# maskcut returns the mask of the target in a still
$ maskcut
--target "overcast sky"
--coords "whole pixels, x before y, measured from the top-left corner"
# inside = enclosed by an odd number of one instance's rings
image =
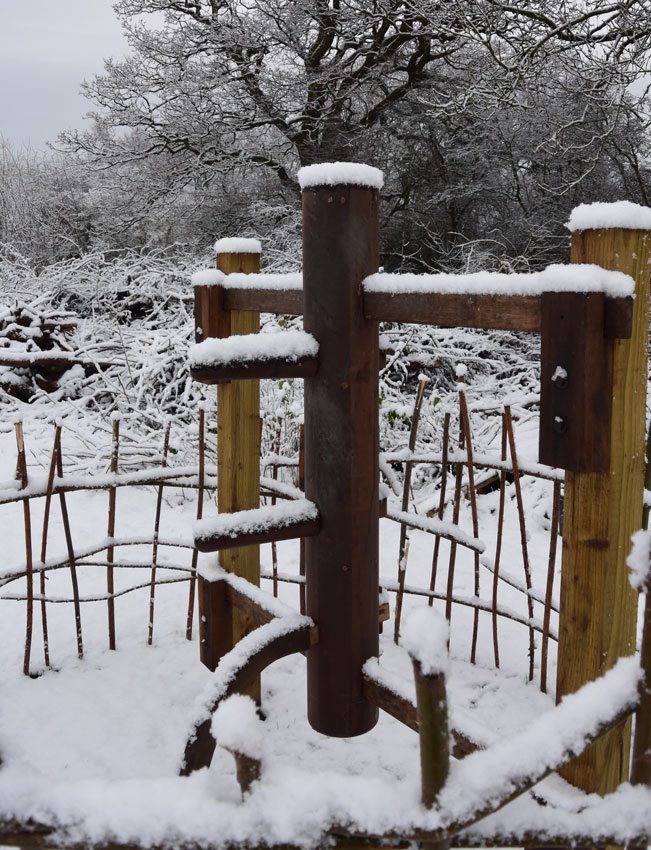
[[[83,116],[91,106],[79,93],[80,81],[102,70],[104,57],[122,57],[128,50],[112,8],[112,0],[0,0],[0,134],[17,145],[24,143],[44,150],[46,141],[55,139],[58,132],[64,128],[83,126]]]

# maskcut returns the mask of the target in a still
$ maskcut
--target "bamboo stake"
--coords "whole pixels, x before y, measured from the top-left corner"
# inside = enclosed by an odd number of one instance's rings
[[[467,458],[469,497],[470,501],[473,531],[474,538],[479,536],[477,503],[476,498],[472,440],[469,415],[465,393],[463,388],[465,371],[457,376],[459,391],[459,398],[460,418],[465,437]],[[475,608],[473,619],[473,624],[470,662],[476,664],[476,652],[478,635],[479,615],[479,610]],[[480,567],[479,552],[474,552],[474,595],[479,599],[480,589]]]
[[[555,482],[553,489],[553,502],[550,535],[550,543],[543,622],[543,631],[541,651],[541,679],[540,688],[543,693],[547,693],[548,645],[554,577],[559,523],[560,519],[560,482]]]
[[[278,596],[278,573],[277,546],[276,542],[272,540],[271,545],[272,567],[272,589],[274,598]],[[282,430],[282,420],[278,419],[277,428],[276,439],[274,443],[275,453],[279,455],[280,451]],[[278,475],[278,467],[275,463],[272,467],[272,479],[277,481]],[[275,506],[277,501],[275,493],[271,497],[271,505]]]
[[[429,382],[429,378],[421,377],[418,385],[411,419],[409,440],[408,444],[410,453],[414,452],[416,442],[421,410],[426,386]],[[409,498],[413,463],[410,459],[405,465],[401,510],[407,513],[409,506]],[[407,529],[405,525],[401,524],[399,545],[398,568],[399,575],[404,560],[405,548],[407,536]]]
[[[453,588],[457,549],[457,545],[456,541],[451,541],[448,568],[446,595],[446,607],[445,616],[449,623],[451,621]],[[458,525],[460,512],[461,490],[462,486],[463,466],[460,462],[455,465],[455,486],[453,506],[453,514],[452,521],[454,525]],[[464,449],[463,429],[460,425],[459,434],[459,443],[460,449]]]
[[[33,627],[33,560],[31,530],[31,512],[29,499],[27,496],[23,501],[23,510],[26,560],[26,624],[23,669],[24,675],[29,676]],[[17,446],[17,473],[21,483],[21,490],[28,487],[28,478],[22,422],[15,422],[15,431]]]
[[[438,519],[442,521],[444,513],[446,493],[448,468],[449,435],[450,413],[446,412],[444,418],[442,448],[441,477],[439,504],[437,514]],[[435,538],[432,562],[430,582],[430,590],[435,591],[440,543],[441,536],[437,534]],[[433,602],[433,597],[430,597],[428,603],[431,608]]]
[[[505,506],[506,470],[501,469],[499,480],[499,496],[498,523],[492,587],[492,632],[495,664],[496,668],[500,668],[500,662],[498,632],[498,617],[497,613],[500,563],[502,546]],[[505,417],[502,413],[501,454],[502,461],[506,461],[507,443]]]
[[[79,660],[83,658],[83,644],[79,592],[74,550],[65,493],[59,493],[59,499],[70,570],[74,604],[76,640]],[[62,449],[61,436],[62,426],[58,424],[55,430],[55,440],[57,471],[58,478],[63,478]]]
[[[398,583],[398,587],[396,597],[396,603],[394,629],[394,641],[397,645],[399,638],[404,593],[407,561],[408,560],[410,541],[407,536],[402,559],[399,566]]]
[[[150,587],[149,621],[148,626],[148,645],[152,645],[153,639],[154,616],[155,612],[155,599],[156,573],[158,553],[158,543],[162,505],[162,500],[164,487],[162,483],[158,489],[154,525],[154,529],[152,549],[152,563]],[[162,454],[162,466],[166,468],[168,455],[171,424],[169,421],[165,426]]]
[[[107,568],[107,592],[109,596],[107,601],[109,646],[111,650],[116,650],[115,610],[113,594],[114,590],[114,577],[112,564],[114,556],[114,546],[110,544],[107,548],[107,561],[111,564]],[[120,420],[116,416],[112,422],[112,443],[110,467],[111,473],[116,474],[118,470],[119,452],[119,442]],[[114,539],[116,514],[116,488],[112,486],[109,491],[107,537]]]
[[[397,595],[394,625],[394,642],[398,644],[403,598],[403,590],[405,581],[409,547],[406,524],[401,523],[399,545],[398,574],[399,590]],[[411,420],[409,442],[409,453],[413,452],[415,448],[422,404],[426,387],[429,382],[428,378],[420,377],[417,390]],[[401,510],[407,513],[409,506],[409,498],[413,465],[412,461],[407,461],[405,465]]]
[[[202,519],[205,482],[205,408],[201,406],[199,412],[199,433],[198,437],[199,467],[199,475],[196,517],[197,521]],[[192,556],[190,584],[189,588],[187,618],[186,623],[186,640],[192,640],[193,622],[195,599],[198,558],[198,551],[195,547]]]
[[[527,591],[531,591],[532,585],[529,563],[525,516],[514,435],[510,406],[505,405],[504,412],[507,434],[513,469],[516,498],[518,513],[520,534],[523,558],[523,566]],[[533,681],[534,671],[535,638],[533,628],[529,630],[529,681]],[[533,601],[529,593],[527,593],[528,616],[532,621],[534,614]]]
[[[43,641],[44,659],[46,666],[50,667],[49,643],[46,602],[45,598],[46,580],[45,562],[47,551],[48,535],[54,480],[56,469],[56,440],[53,441],[50,464],[48,473],[46,499],[45,500],[42,532],[40,560],[42,567],[40,571],[41,616],[42,622]]]

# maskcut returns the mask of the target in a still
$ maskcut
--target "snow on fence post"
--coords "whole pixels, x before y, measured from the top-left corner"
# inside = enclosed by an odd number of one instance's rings
[[[609,470],[604,472],[567,472],[565,479],[563,548],[557,686],[557,701],[614,666],[618,658],[635,652],[637,598],[628,582],[626,562],[631,534],[642,525],[649,285],[649,261],[651,245],[651,210],[624,203],[581,206],[572,213],[568,227],[572,231],[571,263],[590,263],[629,274],[636,281],[631,339],[614,339],[613,358],[612,417]],[[630,721],[602,738],[561,771],[566,780],[588,792],[608,793],[628,777],[631,726]],[[594,421],[594,429],[600,428],[600,421]]]
[[[319,642],[308,651],[308,720],[314,729],[329,736],[349,737],[365,733],[376,725],[379,710],[364,697],[362,667],[367,660],[378,655],[379,580],[378,557],[379,470],[378,395],[379,341],[377,321],[365,319],[362,301],[362,280],[379,269],[378,203],[383,177],[379,170],[350,162],[308,166],[299,172],[303,207],[303,254],[304,326],[319,342],[319,371],[305,380],[305,486],[307,498],[317,504],[321,519],[320,535],[306,539],[306,612],[319,626]]]
[[[219,513],[227,513],[259,507],[260,477],[259,469],[260,441],[259,417],[260,413],[259,380],[238,380],[218,385],[217,417],[218,423],[218,484],[217,499]],[[250,631],[253,626],[242,612],[235,610],[225,615],[229,605],[224,595],[226,591],[224,582],[209,582],[199,579],[200,650],[202,663],[214,670],[221,656]],[[211,336],[222,338],[234,335],[258,333],[260,325],[258,311],[225,310],[223,306],[223,288],[218,285],[195,286],[195,310],[197,327],[202,330],[195,341],[200,342]],[[215,245],[217,269],[223,273],[254,273],[260,270],[260,243],[253,239],[219,239]],[[259,545],[219,552],[219,560],[223,567],[257,585],[260,580]],[[259,679],[247,692],[258,701],[260,697]],[[230,629],[230,636],[223,632]]]

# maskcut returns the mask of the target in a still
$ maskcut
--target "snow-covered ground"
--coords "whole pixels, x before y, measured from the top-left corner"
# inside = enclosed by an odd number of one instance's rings
[[[242,802],[232,756],[218,748],[210,768],[181,779],[178,772],[195,704],[212,676],[199,662],[196,621],[193,642],[185,639],[188,583],[157,586],[153,646],[147,646],[149,588],[116,598],[117,651],[108,650],[106,601],[82,603],[84,660],[78,660],[72,604],[47,604],[51,670],[44,670],[39,605],[35,605],[32,669],[43,674],[33,680],[22,675],[25,627],[25,603],[0,598],[0,758],[0,820],[10,818],[65,825],[65,841],[113,841],[130,844],[227,843],[314,845],[333,825],[373,833],[437,826],[437,815],[421,808],[418,735],[383,713],[375,729],[358,739],[331,739],[315,733],[306,722],[305,658],[299,654],[276,663],[263,674],[263,777]],[[495,671],[490,613],[481,613],[476,665],[469,664],[473,610],[457,605],[453,606],[448,684],[451,725],[482,747],[510,738],[553,707],[553,696],[540,693],[540,636],[537,632],[534,682],[528,683],[528,628],[502,617],[499,627],[501,670]],[[534,587],[543,593],[548,559],[552,482],[523,478],[529,551]],[[514,822],[580,830],[586,801],[552,777],[540,785],[542,797],[561,799],[565,821],[553,821],[529,795],[508,807]],[[75,548],[87,548],[107,537],[107,493],[98,491],[67,494]],[[156,495],[154,487],[128,487],[117,490],[116,538],[134,538],[152,534]],[[196,491],[166,488],[160,532],[167,539],[190,540],[196,509]],[[24,562],[23,506],[0,504],[1,578]],[[523,582],[522,558],[513,485],[508,484],[502,570]],[[431,534],[411,530],[406,585],[428,588],[434,539]],[[393,618],[381,636],[381,665],[404,678],[406,689],[413,693],[411,665],[405,650],[393,644]],[[396,582],[400,525],[385,518],[380,523],[381,580]],[[649,801],[629,789],[629,798],[611,800],[598,821],[605,831],[615,824],[636,829],[630,813]],[[498,492],[479,496],[479,533],[489,556],[494,555]],[[46,461],[52,436],[39,419],[24,426],[32,471]],[[185,576],[163,566],[190,567],[191,550],[164,546],[159,552],[159,580]],[[106,593],[105,567],[78,566],[81,599]],[[473,596],[473,552],[458,548],[454,594]],[[536,420],[524,417],[516,434],[521,458],[536,460]],[[0,432],[0,481],[12,479],[16,462],[14,435]],[[66,553],[61,515],[55,498],[50,523],[48,558]],[[526,621],[528,608],[522,592],[501,582],[498,602]],[[48,572],[47,595],[51,598],[72,596],[68,569]],[[298,543],[278,543],[279,572],[298,574]],[[149,569],[115,569],[116,591],[149,581]],[[116,548],[116,562],[148,561],[150,546]],[[37,561],[44,499],[31,500],[34,546]],[[436,589],[445,590],[449,547],[442,540]],[[280,598],[298,608],[298,586],[280,583]],[[64,431],[65,457],[73,458],[78,440],[72,427]],[[490,601],[492,574],[482,566],[480,598]],[[24,594],[24,580],[0,587],[0,595]],[[460,527],[472,532],[470,507],[463,500]],[[407,595],[402,618],[425,598]],[[436,503],[434,491],[418,493],[421,506]],[[263,546],[262,569],[271,570],[271,547]],[[551,640],[549,682],[554,683],[555,643]],[[504,829],[505,820],[487,820],[484,829]],[[215,514],[207,496],[204,517]],[[215,556],[201,555],[200,563],[213,564]],[[536,619],[542,620],[542,605],[535,604]],[[433,603],[442,612],[445,602]]]

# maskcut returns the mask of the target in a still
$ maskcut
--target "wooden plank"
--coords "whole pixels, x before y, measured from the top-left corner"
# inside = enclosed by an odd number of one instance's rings
[[[312,536],[318,534],[320,526],[319,519],[307,520],[302,519],[291,521],[285,521],[283,526],[269,527],[262,531],[244,533],[233,536],[226,534],[217,534],[207,537],[195,538],[195,547],[202,552],[224,551],[253,546],[258,546],[266,543]]]
[[[531,296],[401,293],[397,294],[368,292],[364,294],[364,314],[367,319],[434,325],[442,327],[468,327],[484,329],[538,332],[540,328],[540,297]]]
[[[285,290],[254,288],[241,289],[227,288],[224,291],[224,308],[230,310],[265,312],[283,315],[303,315],[303,290]]]
[[[611,444],[613,340],[604,338],[604,295],[600,293],[545,293],[542,297],[541,342],[541,378],[539,445],[539,462],[553,467],[584,472],[605,472],[609,470]]]
[[[318,505],[322,527],[319,537],[306,539],[306,612],[319,625],[320,641],[308,654],[308,721],[319,733],[348,738],[369,731],[377,723],[378,709],[363,696],[362,667],[368,658],[378,656],[378,585],[379,480],[378,387],[379,339],[377,322],[363,317],[361,285],[364,278],[377,270],[379,258],[378,191],[348,186],[311,188],[303,191],[303,240],[305,309],[304,328],[319,341],[319,373],[305,381],[305,413],[306,497]]]
[[[628,582],[626,562],[632,532],[641,527],[642,519],[648,321],[650,234],[645,231],[611,229],[576,232],[572,236],[571,262],[593,263],[632,275],[636,284],[631,340],[615,340],[613,355],[613,395],[610,469],[606,472],[567,472],[565,482],[563,552],[558,660],[557,699],[578,690],[581,685],[602,675],[621,656],[635,652],[637,597]],[[564,768],[561,775],[587,792],[608,793],[627,778],[630,746],[630,721],[601,740]]]
[[[217,366],[196,367],[191,369],[191,375],[193,379],[201,383],[212,385],[238,380],[296,378],[303,378],[315,375],[318,369],[318,358],[303,358],[290,361],[283,358],[271,358],[251,363],[242,364],[237,362],[224,364]]]

